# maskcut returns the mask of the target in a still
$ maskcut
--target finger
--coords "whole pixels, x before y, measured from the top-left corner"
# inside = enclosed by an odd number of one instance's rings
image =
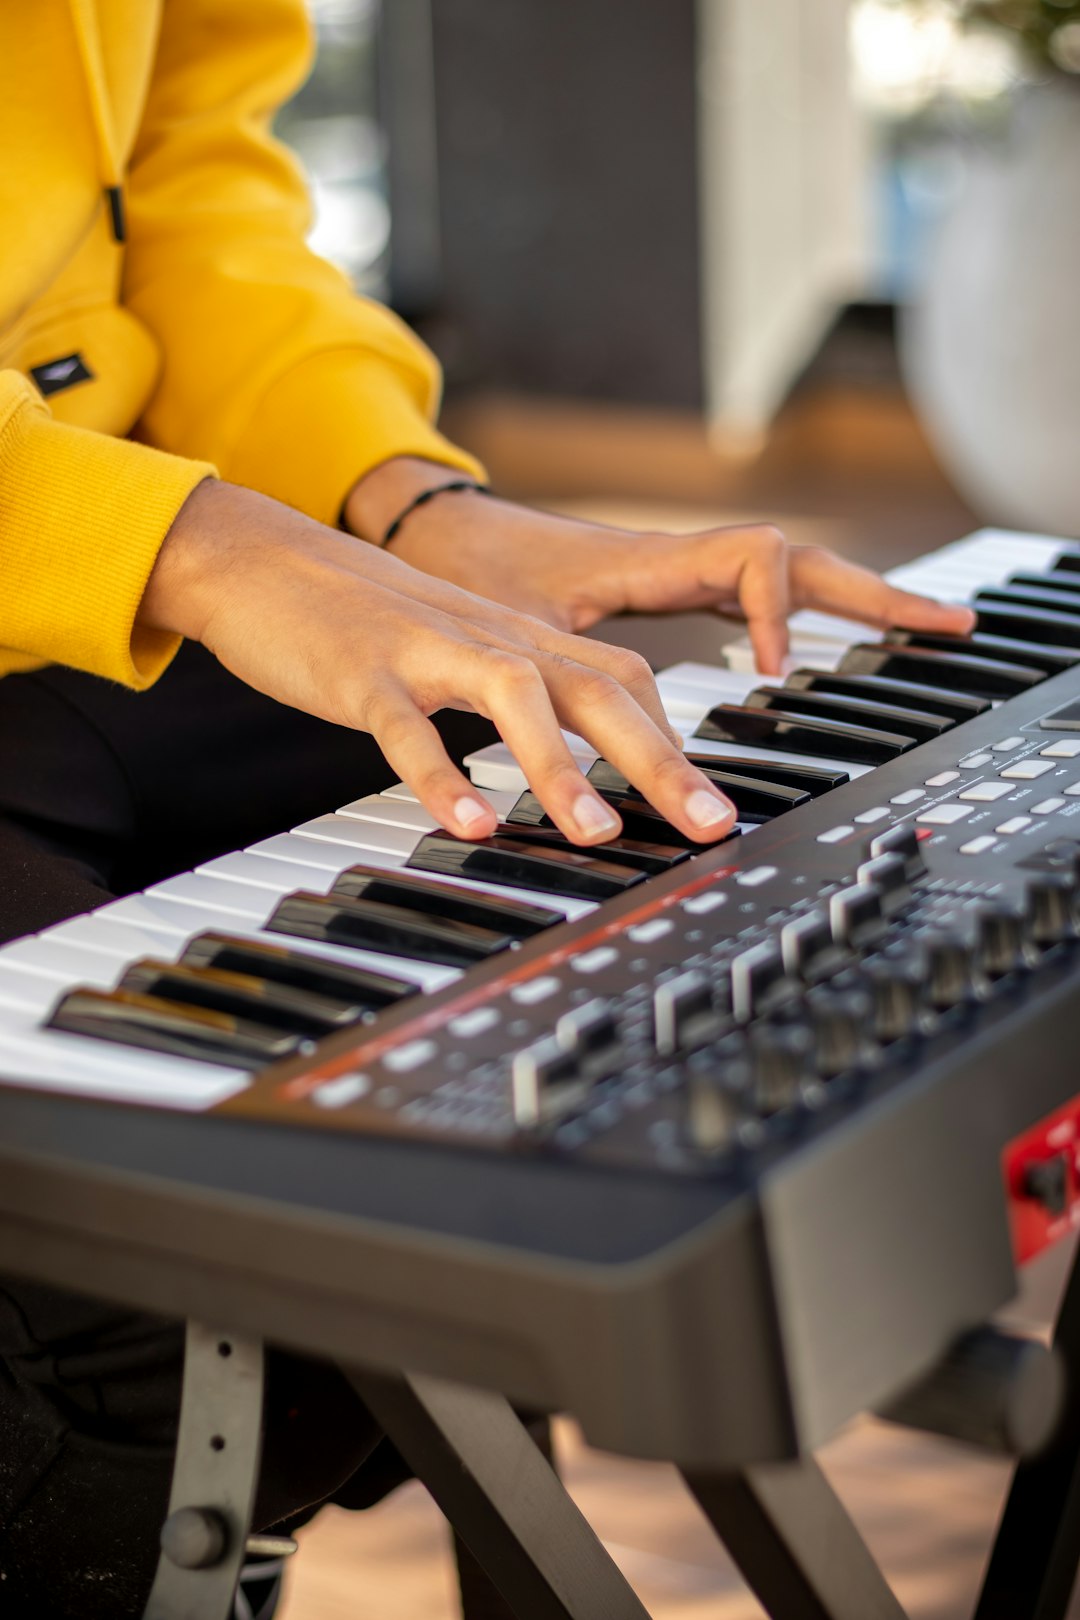
[[[681,739],[668,720],[653,672],[645,658],[629,649],[553,631],[550,637],[544,637],[540,648],[556,661],[598,670],[617,682],[634,700],[650,719],[677,748],[681,748]],[[541,661],[541,673],[547,675],[548,667]]]
[[[474,679],[463,691],[473,706],[493,722],[521,768],[531,788],[561,832],[575,844],[594,845],[619,835],[621,820],[587,781],[563,737],[548,690],[536,664],[510,650],[478,647],[474,650]]]
[[[800,604],[838,613],[883,628],[894,626],[943,634],[966,635],[974,629],[976,617],[971,608],[943,603],[893,587],[873,571],[845,561],[834,554],[817,548],[794,548],[792,566],[795,590]]]
[[[688,760],[621,687],[604,674],[579,666],[558,669],[549,679],[557,719],[588,740],[602,756],[616,766],[674,826],[703,844],[729,834],[736,820],[734,807]]]
[[[370,729],[389,763],[426,808],[443,827],[460,838],[481,839],[491,836],[499,824],[494,810],[450,760],[437,731],[404,689],[390,689],[370,704]]]
[[[762,530],[748,547],[738,579],[737,594],[740,609],[746,619],[758,669],[764,674],[781,674],[789,645],[787,621],[790,613],[789,548],[778,531]]]

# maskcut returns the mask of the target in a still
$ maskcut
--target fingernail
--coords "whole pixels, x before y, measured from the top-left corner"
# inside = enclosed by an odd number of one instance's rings
[[[488,823],[491,817],[491,808],[477,800],[464,796],[454,803],[454,816],[458,825],[467,831],[479,828],[481,824]]]
[[[734,818],[732,807],[705,789],[697,789],[686,800],[685,807],[688,818],[695,826],[702,830],[714,828]]]
[[[600,800],[588,794],[582,794],[575,802],[573,809],[574,821],[583,835],[591,837],[601,833],[612,834],[618,829],[619,823],[614,813]]]

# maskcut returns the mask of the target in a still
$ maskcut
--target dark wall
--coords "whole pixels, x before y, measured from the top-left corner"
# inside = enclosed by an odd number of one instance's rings
[[[556,394],[698,408],[702,399],[695,89],[694,0],[430,0],[441,263],[437,318],[430,331],[454,380]],[[393,196],[395,213],[410,207],[409,195]],[[399,0],[384,0],[391,19]]]

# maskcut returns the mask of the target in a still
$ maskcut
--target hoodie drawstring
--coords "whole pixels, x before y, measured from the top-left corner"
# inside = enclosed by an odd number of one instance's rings
[[[125,242],[126,230],[122,179],[111,115],[106,92],[105,75],[93,0],[69,0],[75,34],[83,65],[105,194],[108,203],[113,236],[117,243]]]

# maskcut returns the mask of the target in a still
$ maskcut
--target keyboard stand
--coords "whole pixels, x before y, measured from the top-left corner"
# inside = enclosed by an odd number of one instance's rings
[[[1065,1620],[1080,1561],[1080,1390],[1075,1386],[1080,1370],[1080,1252],[1078,1248],[1058,1312],[1053,1338],[1075,1382],[1057,1444],[1044,1456],[1018,1466],[1004,1508],[974,1620]]]
[[[648,1620],[647,1614],[521,1421],[504,1397],[428,1377],[349,1372],[355,1388],[505,1600],[515,1620]]]
[[[245,1556],[260,1465],[264,1376],[263,1342],[221,1332],[190,1320],[187,1327],[178,1439],[166,1526],[162,1530],[162,1553],[143,1620],[225,1620],[232,1615],[234,1595]]]
[[[904,1620],[904,1614],[849,1516],[813,1457],[794,1462],[757,1467],[729,1476],[709,1476],[683,1472],[686,1483],[767,1614],[789,1620]]]

